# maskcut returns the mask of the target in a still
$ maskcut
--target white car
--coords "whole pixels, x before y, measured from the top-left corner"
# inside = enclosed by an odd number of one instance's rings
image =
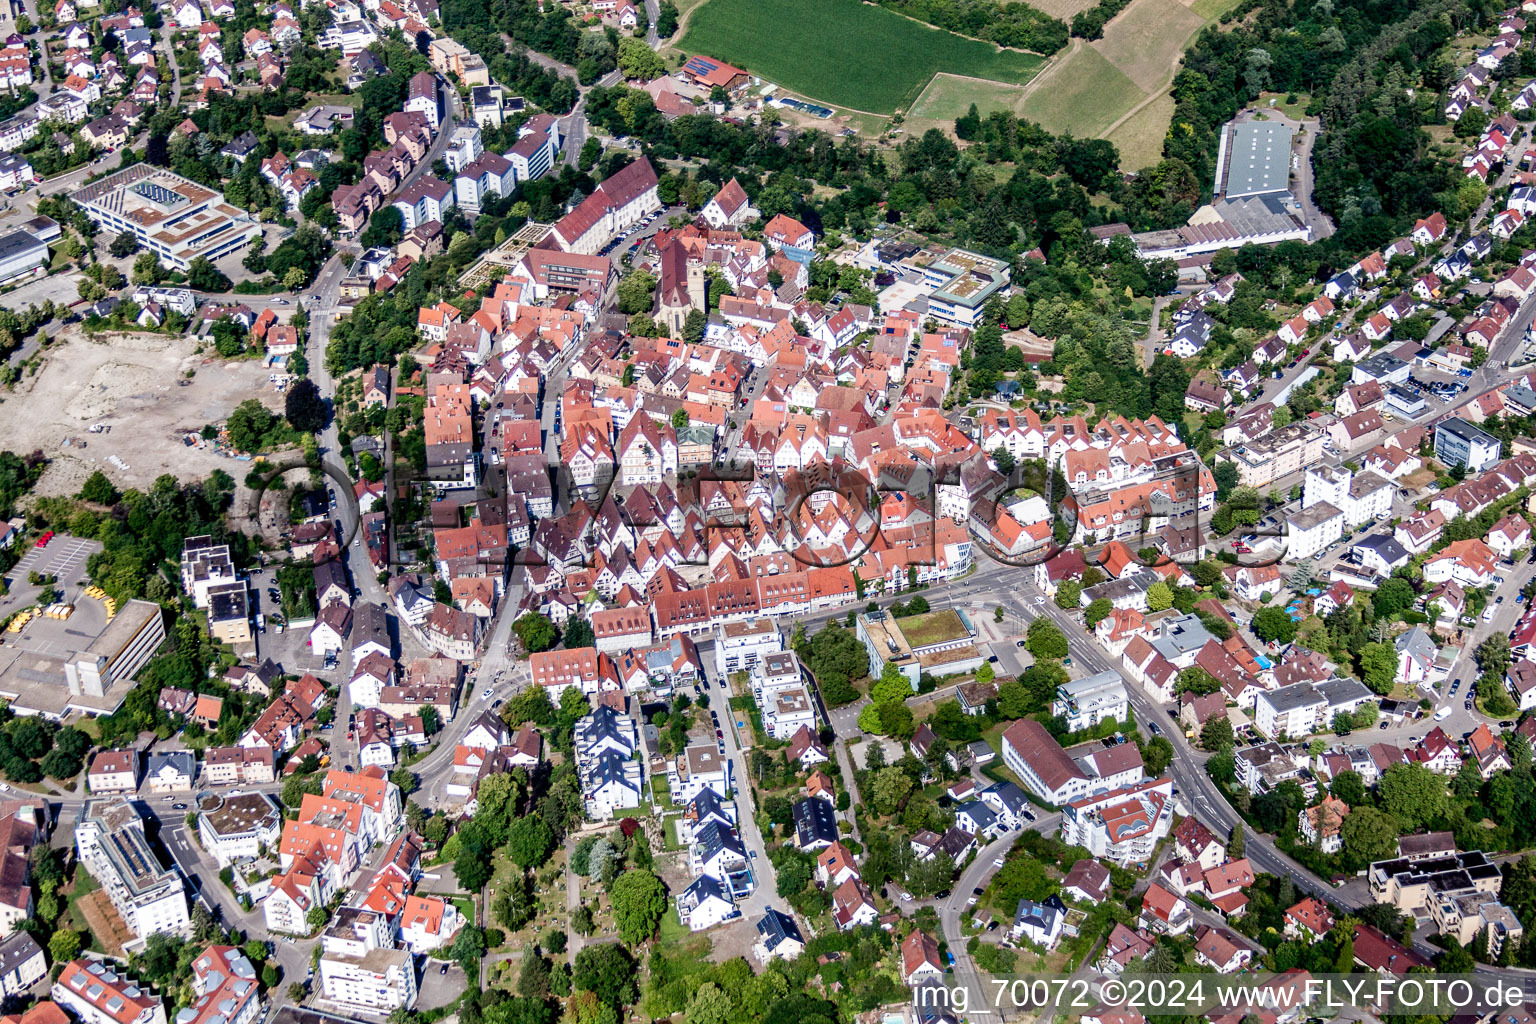
[[[482,693],[482,699],[489,699],[493,694],[493,690],[490,688],[485,688]]]
[[[1034,598],[1035,604],[1045,604],[1045,596],[1038,595]]]
[[[998,856],[993,862],[994,866],[998,868],[1002,868],[1004,866],[1005,862],[1004,858]]]

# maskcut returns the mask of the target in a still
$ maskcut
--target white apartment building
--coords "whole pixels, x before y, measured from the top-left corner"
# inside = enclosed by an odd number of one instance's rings
[[[765,729],[774,739],[788,741],[800,728],[804,727],[816,732],[816,718],[813,703],[807,690],[802,686],[778,691],[768,699],[766,704],[760,705]]]
[[[444,153],[444,160],[450,172],[456,175],[465,167],[477,160],[484,152],[481,132],[478,125],[469,124],[456,127],[449,136],[448,146]]]
[[[1004,762],[1032,792],[1047,802],[1060,805],[1087,795],[1095,781],[1075,763],[1041,724],[1031,719],[1018,719],[1003,732],[1002,755]]]
[[[669,767],[669,782],[672,799],[680,803],[691,801],[702,789],[710,788],[720,797],[727,797],[731,789],[730,772],[730,761],[719,754],[718,747],[713,742],[688,747],[672,761]]]
[[[1171,777],[1165,776],[1071,802],[1063,807],[1061,834],[1064,841],[1087,849],[1097,858],[1111,861],[1123,867],[1150,860],[1158,843],[1171,831],[1174,812]]]
[[[1388,480],[1370,471],[1355,473],[1342,466],[1336,467],[1323,464],[1309,467],[1304,478],[1303,508],[1307,509],[1320,503],[1330,504],[1341,512],[1345,526],[1354,527],[1389,513],[1391,508],[1393,484]]]
[[[85,805],[75,832],[78,857],[103,887],[128,928],[141,939],[155,932],[186,934],[190,924],[186,894],[179,874],[163,868],[145,836],[143,820],[127,798],[89,801]]]
[[[277,850],[280,841],[283,820],[281,811],[276,802],[264,792],[206,796],[198,805],[198,821],[199,837],[204,848],[214,857],[221,868],[238,859],[255,859],[264,850]]]
[[[236,581],[237,575],[227,544],[214,544],[210,536],[204,535],[186,538],[181,559],[181,575],[184,590],[193,596],[195,608],[208,609],[210,588]]]
[[[715,630],[715,651],[717,671],[722,675],[751,669],[765,656],[783,650],[783,640],[777,627],[767,616],[740,622],[719,623]]]
[[[1127,715],[1128,699],[1123,679],[1118,672],[1107,671],[1062,684],[1051,707],[1052,715],[1065,718],[1071,731],[1075,732],[1092,727],[1106,720],[1123,720]]]
[[[1327,548],[1341,538],[1344,526],[1344,514],[1334,505],[1325,501],[1319,501],[1310,507],[1306,507],[1287,518],[1286,558],[1293,561],[1309,558]]]
[[[28,933],[18,930],[0,942],[0,995],[7,997],[19,997],[29,990],[48,973],[47,962],[42,949]]]
[[[1336,713],[1351,712],[1373,697],[1372,691],[1354,679],[1338,678],[1320,684],[1300,683],[1257,694],[1253,724],[1264,736],[1274,739],[1283,735],[1292,738],[1302,737],[1327,727]]]
[[[779,693],[804,688],[798,656],[792,651],[779,651],[768,654],[760,659],[751,671],[750,682],[754,699],[761,709]]]
[[[406,950],[393,948],[393,930],[382,914],[356,907],[343,907],[322,935],[322,954],[319,961],[320,989],[324,1001],[374,1012],[387,1013],[398,1007],[412,1008],[418,993],[412,954]]]

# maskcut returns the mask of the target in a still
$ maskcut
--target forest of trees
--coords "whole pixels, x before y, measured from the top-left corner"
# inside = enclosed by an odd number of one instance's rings
[[[1422,125],[1440,121],[1439,94],[1456,70],[1442,49],[1455,32],[1489,23],[1503,9],[1495,4],[1442,0],[1412,0],[1386,5],[1356,0],[1317,0],[1312,4],[1264,0],[1239,10],[1255,9],[1251,17],[1236,24],[1207,28],[1188,50],[1174,82],[1175,112],[1163,156],[1189,166],[1202,184],[1213,180],[1219,127],[1263,92],[1313,93],[1311,112],[1321,115],[1324,127],[1313,154],[1316,201],[1335,220],[1339,232],[1325,244],[1337,251],[1366,251],[1400,233],[1405,222],[1449,205],[1443,197],[1463,180],[1458,169],[1430,157]]]
[[[1068,27],[1064,22],[1021,2],[1006,3],[995,0],[879,0],[884,7],[956,33],[996,43],[1002,46],[1050,55],[1062,49],[1068,42]]]

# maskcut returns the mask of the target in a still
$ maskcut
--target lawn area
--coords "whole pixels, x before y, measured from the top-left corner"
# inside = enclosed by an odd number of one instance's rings
[[[83,898],[100,889],[100,885],[84,866],[78,866],[75,873],[74,888],[67,896],[67,926],[78,931],[88,931],[85,915],[77,907],[78,902]],[[60,927],[66,926],[66,920],[60,920]]]
[[[1202,17],[1176,0],[1137,0],[1107,26],[1103,37],[1091,46],[1146,94],[1159,90],[1170,80],[1187,42],[1204,23]]]
[[[1285,103],[1286,93],[1262,93],[1259,99],[1257,105],[1263,108],[1270,108],[1278,110],[1295,120],[1306,119],[1306,109],[1311,99],[1310,94],[1302,93],[1297,95],[1296,103]]]
[[[936,71],[943,71],[1016,84],[1026,82],[1042,66],[1043,58],[934,29],[877,6],[861,4],[856,0],[773,0],[768,4],[745,0],[712,0],[691,13],[680,49],[721,59],[811,98],[871,113],[889,113],[914,101]]]
[[[453,904],[469,924],[477,924],[477,918],[475,902],[470,896],[457,896],[450,899]]]
[[[1018,86],[941,73],[936,74],[913,105],[907,117],[912,135],[918,135],[929,126],[925,122],[934,122],[936,126],[952,131],[954,121],[967,113],[969,106],[974,102],[982,118],[997,110],[1014,111],[1022,96],[1022,89]],[[911,122],[924,122],[921,126]]]
[[[913,649],[939,643],[963,639],[968,633],[956,612],[947,609],[896,619],[902,633]]]
[[[1103,38],[1084,45],[1078,42],[1076,50],[1045,70],[1022,92],[1023,100],[1013,108],[1017,114],[1057,133],[1071,131],[1074,136],[1108,138],[1120,150],[1122,170],[1135,171],[1161,160],[1162,144],[1175,107],[1167,90],[1187,45],[1198,30],[1237,5],[1237,0],[1135,0],[1107,25]],[[1150,97],[1157,97],[1137,111],[1136,107]]]
[[[1228,12],[1238,6],[1241,0],[1195,0],[1190,6],[1192,10],[1202,18],[1208,21],[1215,21]]]
[[[1037,122],[1047,129],[1057,133],[1070,131],[1077,137],[1097,137],[1144,98],[1146,93],[1092,46],[1085,46],[1048,71],[1030,92],[1018,109],[1020,116]]]

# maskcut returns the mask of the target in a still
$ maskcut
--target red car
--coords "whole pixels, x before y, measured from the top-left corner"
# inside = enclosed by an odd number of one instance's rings
[[[46,547],[54,536],[54,531],[49,530],[36,541],[36,547],[41,548]]]

